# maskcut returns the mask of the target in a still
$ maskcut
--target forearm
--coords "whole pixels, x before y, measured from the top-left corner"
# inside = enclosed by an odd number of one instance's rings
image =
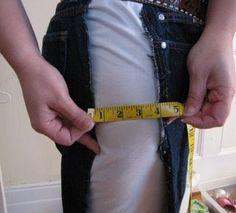
[[[236,30],[236,1],[234,0],[209,0],[208,10],[207,14],[206,25],[206,30],[218,35],[221,36],[227,37],[230,39],[232,39]]]
[[[18,75],[25,70],[25,66],[29,63],[29,61],[33,62],[37,57],[39,59],[40,53],[34,33],[28,18],[22,4],[20,0],[0,0],[0,51],[14,69]]]

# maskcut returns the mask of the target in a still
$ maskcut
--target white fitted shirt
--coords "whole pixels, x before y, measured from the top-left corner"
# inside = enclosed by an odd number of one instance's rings
[[[90,200],[90,213],[164,213],[163,208],[166,190],[165,185],[163,164],[158,155],[157,150],[160,139],[160,125],[158,120],[140,120],[136,121],[130,121],[96,124],[96,133],[98,142],[101,148],[101,153],[95,157],[91,171]],[[149,41],[144,32],[140,16],[140,12],[142,8],[142,4],[129,1],[113,0],[92,0],[85,18],[88,27],[89,41],[89,50],[92,80],[92,87],[94,94],[96,107],[158,102],[158,94],[159,82],[154,76],[153,64],[150,57],[151,51]]]

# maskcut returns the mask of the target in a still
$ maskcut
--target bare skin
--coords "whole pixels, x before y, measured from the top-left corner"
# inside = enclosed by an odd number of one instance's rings
[[[36,41],[35,36],[27,16],[20,1],[18,0],[0,0],[0,51],[8,61],[15,71],[19,79],[22,89],[25,101],[32,127],[37,131],[47,136],[57,143],[62,145],[69,146],[78,141],[96,153],[100,152],[97,142],[86,133],[93,128],[94,124],[90,117],[73,102],[69,95],[67,87],[63,78],[58,71],[43,59],[41,55]],[[9,14],[15,14],[10,17]]]
[[[236,86],[235,75],[235,66],[233,56],[233,49],[232,42],[234,34],[236,30],[236,1],[232,0],[211,0],[209,3],[206,26],[204,31],[201,37],[191,50],[187,62],[190,78],[190,87],[186,107],[185,117],[183,121],[199,128],[210,128],[220,126],[224,124],[229,113]]]
[[[41,55],[31,26],[20,0],[0,0],[0,51],[8,61],[15,71],[20,81],[32,127],[37,131],[47,136],[57,143],[69,146],[78,141],[96,153],[100,152],[99,145],[86,133],[93,128],[94,124],[88,115],[75,104],[70,97],[64,80],[57,70],[45,61]],[[200,39],[192,49],[188,58],[188,65],[190,77],[190,88],[189,95],[186,105],[186,112],[183,121],[191,124],[199,128],[209,128],[223,125],[228,115],[235,90],[235,78],[232,48],[232,40],[236,27],[236,0],[211,0],[208,12],[207,25]],[[9,14],[15,14],[10,17]]]

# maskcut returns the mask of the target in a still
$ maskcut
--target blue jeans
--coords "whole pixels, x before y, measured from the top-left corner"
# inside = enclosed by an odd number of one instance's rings
[[[161,84],[158,90],[160,94],[160,102],[176,101],[181,102],[185,102],[188,93],[189,79],[186,63],[186,59],[190,49],[198,41],[204,26],[197,22],[191,17],[183,13],[155,6],[147,3],[143,7],[140,15],[146,34],[150,41],[155,74]],[[51,20],[46,34],[43,41],[43,49],[42,53],[45,59],[59,70],[63,76],[67,84],[70,95],[77,105],[84,110],[94,107],[94,98],[91,89],[91,83],[88,44],[89,35],[85,24],[84,15],[87,11],[90,0],[65,0],[57,5],[56,13]],[[162,128],[161,141],[158,151],[160,156],[164,163],[166,172],[166,182],[168,189],[168,202],[169,200],[168,212],[173,213],[178,213],[186,185],[186,180],[188,156],[188,146],[186,125],[178,119],[168,125],[165,119],[162,119]],[[63,209],[65,213],[85,213],[88,208],[88,202],[90,179],[90,172],[95,156],[95,154],[79,143],[74,143],[71,147],[57,146],[62,155],[61,175],[62,183],[62,191]],[[94,130],[89,133],[96,138]]]

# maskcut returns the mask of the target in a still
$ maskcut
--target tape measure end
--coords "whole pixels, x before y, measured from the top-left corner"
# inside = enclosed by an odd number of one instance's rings
[[[94,118],[95,110],[94,108],[89,108],[87,112],[88,115],[92,118]]]

